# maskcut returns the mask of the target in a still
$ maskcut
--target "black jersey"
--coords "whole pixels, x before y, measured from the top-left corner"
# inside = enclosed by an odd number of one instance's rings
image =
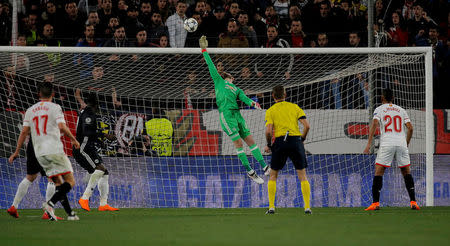
[[[88,106],[83,110],[80,113],[78,117],[77,130],[76,135],[76,139],[85,147],[91,148],[95,148],[95,145],[99,137],[104,135],[98,130],[97,123],[97,116],[93,108]]]

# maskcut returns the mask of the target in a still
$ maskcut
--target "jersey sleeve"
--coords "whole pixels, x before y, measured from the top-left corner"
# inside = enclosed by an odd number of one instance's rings
[[[246,96],[244,92],[239,88],[238,89],[238,98],[248,106],[252,106],[253,100],[252,100]]]
[[[265,126],[269,125],[270,124],[274,125],[273,124],[273,120],[271,115],[271,111],[270,109],[266,111],[265,118]]]
[[[297,105],[296,104],[297,110],[297,119],[306,119],[306,115],[302,109]]]
[[[23,126],[28,126],[29,128],[31,120],[31,115],[30,110],[27,110],[24,117]]]
[[[405,112],[407,111],[403,109],[402,116],[404,122],[403,123],[405,124],[409,122],[411,122],[411,121],[409,117],[407,112]]]
[[[205,60],[208,66],[209,71],[212,78],[215,84],[221,80],[222,78],[218,72],[214,64],[209,55],[205,50],[203,53],[202,51]]]
[[[380,108],[376,108],[373,114],[373,119],[378,120],[380,123],[381,119],[381,115]]]
[[[66,123],[65,121],[64,114],[61,107],[58,104],[57,107],[55,109],[55,116],[56,122],[57,124],[62,123]]]

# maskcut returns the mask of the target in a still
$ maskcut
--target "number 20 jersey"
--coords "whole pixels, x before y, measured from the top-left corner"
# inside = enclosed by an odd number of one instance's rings
[[[30,126],[31,134],[36,157],[52,154],[64,154],[64,150],[58,125],[58,123],[65,123],[64,116],[61,107],[57,104],[47,101],[41,101],[28,108],[25,115],[23,126]]]
[[[411,121],[406,111],[401,107],[394,104],[383,104],[375,109],[373,119],[377,119],[380,124],[380,131],[381,135],[380,140],[380,146],[400,146],[407,147],[405,130],[405,124]]]

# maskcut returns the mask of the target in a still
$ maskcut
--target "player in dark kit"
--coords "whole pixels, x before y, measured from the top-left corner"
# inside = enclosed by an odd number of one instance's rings
[[[80,113],[78,118],[76,138],[81,143],[80,150],[74,149],[73,151],[73,155],[78,164],[86,170],[91,175],[85,191],[83,195],[78,201],[81,207],[86,211],[90,211],[89,200],[98,182],[98,189],[100,193],[100,205],[98,208],[99,211],[116,211],[120,209],[112,207],[107,204],[109,189],[108,179],[109,175],[108,171],[105,167],[101,158],[98,154],[95,145],[99,138],[100,137],[112,138],[113,136],[99,132],[97,125],[97,117],[98,103],[96,94],[91,93],[86,101],[87,105]]]

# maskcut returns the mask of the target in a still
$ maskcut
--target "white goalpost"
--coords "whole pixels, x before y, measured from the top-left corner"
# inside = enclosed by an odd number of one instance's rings
[[[268,207],[267,184],[257,185],[247,178],[231,141],[221,129],[214,94],[214,86],[199,48],[92,48],[70,47],[0,47],[0,115],[0,208],[7,208],[11,205],[17,186],[26,173],[25,149],[12,166],[6,160],[14,150],[20,132],[24,109],[38,101],[37,84],[43,81],[54,82],[56,94],[53,101],[62,106],[69,128],[75,133],[77,115],[88,93],[96,93],[100,103],[98,126],[103,132],[113,134],[116,140],[100,139],[97,148],[110,174],[110,204],[119,207],[217,207],[221,208],[244,207]],[[258,48],[208,49],[216,68],[233,74],[237,86],[266,110],[274,103],[270,94],[274,85],[283,84],[287,89],[288,101],[296,103],[304,110],[311,125],[311,130],[305,143],[308,160],[307,172],[311,185],[311,207],[361,207],[371,204],[371,188],[378,141],[374,143],[373,154],[362,154],[374,108],[380,104],[381,89],[389,87],[394,90],[394,103],[406,109],[412,121],[414,132],[409,148],[418,204],[433,206],[433,172],[434,130],[432,96],[432,48],[405,47],[401,48]],[[278,178],[276,207],[303,207],[300,187],[292,165],[290,161]],[[382,206],[408,206],[407,193],[398,167],[386,170],[381,197]],[[261,150],[265,145],[264,128],[264,112],[248,108],[241,103],[241,113]],[[18,208],[38,208],[45,196],[45,178],[34,183]],[[68,194],[73,207],[86,187],[85,179],[86,172],[71,158],[78,186]],[[252,167],[262,176],[262,169],[245,146]],[[97,207],[99,198],[97,190],[91,199],[91,206]],[[71,155],[70,143],[64,138],[67,154]],[[266,162],[270,163],[270,155],[265,155]]]

